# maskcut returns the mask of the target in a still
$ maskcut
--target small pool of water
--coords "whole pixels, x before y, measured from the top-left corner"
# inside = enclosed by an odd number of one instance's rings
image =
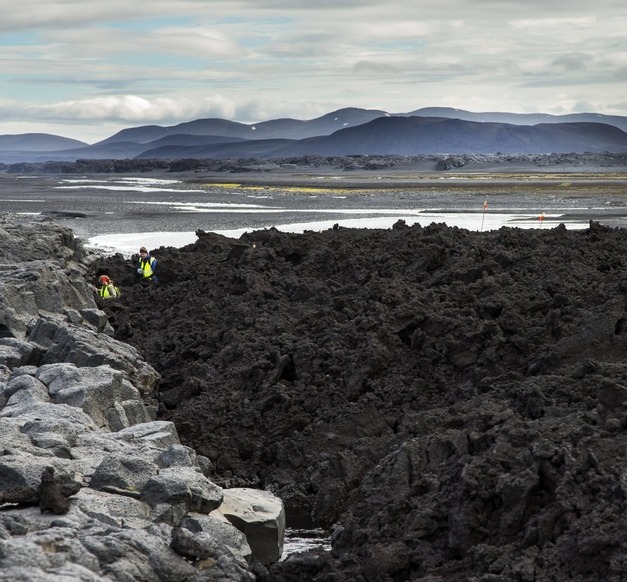
[[[285,534],[283,553],[280,560],[284,560],[288,557],[293,554],[302,552],[317,548],[321,548],[326,551],[330,551],[331,547],[329,532],[322,529],[297,529],[287,528]]]

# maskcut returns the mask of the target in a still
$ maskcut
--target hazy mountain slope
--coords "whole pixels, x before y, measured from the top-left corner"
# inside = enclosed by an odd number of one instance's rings
[[[258,136],[270,134],[274,137],[297,139],[303,139],[323,135],[328,135],[346,127],[354,127],[381,117],[390,115],[383,110],[370,110],[354,108],[344,108],[308,121],[284,120],[275,120],[256,124]]]
[[[19,136],[0,136],[0,163],[56,161],[73,161],[80,159],[172,158],[283,157],[306,155],[340,156],[349,155],[395,155],[473,153],[551,153],[609,151],[626,151],[624,133],[627,128],[627,117],[584,114],[553,116],[545,114],[475,113],[452,108],[434,107],[417,110],[421,115],[406,113],[391,115],[382,110],[344,108],[308,121],[285,118],[246,124],[216,118],[200,119],[171,126],[151,125],[125,129],[93,145],[45,134],[26,134]]]
[[[142,126],[124,129],[105,139],[92,145],[102,145],[114,142],[124,142],[147,143],[153,141],[162,137],[168,133],[168,128],[166,127],[155,125],[148,125],[146,126]]]
[[[327,135],[345,127],[351,127],[359,125],[389,114],[380,110],[368,110],[356,108],[345,108],[308,121],[286,118],[264,121],[253,124],[245,124],[216,118],[195,120],[168,127],[154,126],[147,126],[125,129],[98,143],[105,144],[121,141],[133,141],[139,143],[149,143],[171,135],[221,136],[251,140],[280,138],[299,139],[320,135]]]
[[[78,159],[132,159],[140,156],[147,150],[156,150],[162,147],[170,147],[174,151],[182,151],[188,147],[195,146],[204,147],[214,144],[227,144],[231,142],[239,142],[247,140],[222,136],[208,136],[177,134],[173,134],[151,142],[145,143],[129,141],[120,141],[100,142],[95,145],[69,149],[46,153],[34,152],[0,153],[0,162],[9,163],[28,162],[63,161],[74,161]],[[178,154],[166,157],[179,158],[183,155]]]
[[[250,139],[252,131],[249,125],[222,119],[200,119],[171,126],[159,126],[151,125],[125,129],[100,142],[96,145],[109,144],[122,141],[146,144],[171,136],[193,135],[198,136],[212,136],[212,135]]]
[[[205,146],[217,144],[225,144],[249,141],[242,138],[232,137],[217,135],[201,135],[179,134],[171,134],[151,142],[143,147],[142,151],[146,151],[146,146],[155,149],[160,147],[171,146],[187,147],[196,146]]]
[[[45,133],[24,133],[26,134],[6,135],[0,135],[0,151],[5,151],[9,152],[16,151],[27,151],[38,152],[61,150],[88,145],[84,142],[73,139]]]
[[[587,147],[589,151],[625,151],[625,141],[627,136],[626,132],[612,125],[598,122],[569,122],[556,124],[551,123],[545,124],[539,124],[535,126],[538,130],[546,130],[555,137],[559,134],[571,143],[575,140],[579,141],[582,147]]]
[[[214,159],[260,157],[270,157],[278,149],[288,148],[291,143],[299,143],[292,140],[280,139],[269,139],[267,140],[258,140],[226,141],[210,145],[200,145],[184,147],[173,145],[149,149],[138,155],[135,159]]]
[[[596,113],[582,113],[562,115],[554,115],[542,113],[530,113],[488,112],[472,112],[455,108],[441,107],[420,108],[408,113],[399,113],[393,115],[400,116],[443,117],[460,119],[479,122],[506,123],[518,125],[535,125],[543,123],[573,123],[578,122],[601,123],[612,125],[627,132],[627,117],[607,115]]]
[[[147,126],[125,129],[104,140],[98,144],[108,144],[120,141],[131,141],[146,144],[174,135],[179,136],[183,135],[204,136],[219,136],[242,139],[261,139],[275,134],[270,129],[274,122],[270,121],[263,126],[265,129],[258,131],[256,126],[215,118],[200,119],[168,127],[154,126]],[[281,126],[285,125],[284,120],[280,120],[276,123]]]
[[[35,161],[73,161],[77,159],[118,159],[133,158],[146,149],[146,145],[128,141],[126,142],[100,143],[90,146],[53,152],[45,156],[39,155]]]

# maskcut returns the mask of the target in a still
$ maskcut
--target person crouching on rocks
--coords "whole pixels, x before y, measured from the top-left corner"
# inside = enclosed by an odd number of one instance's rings
[[[137,273],[141,281],[146,283],[150,282],[157,283],[156,268],[157,264],[157,260],[149,254],[146,248],[142,246],[139,251],[139,260],[137,269]]]
[[[98,294],[101,298],[106,299],[118,299],[121,295],[120,289],[114,285],[113,281],[106,275],[101,275],[98,280],[100,286],[98,290]]]

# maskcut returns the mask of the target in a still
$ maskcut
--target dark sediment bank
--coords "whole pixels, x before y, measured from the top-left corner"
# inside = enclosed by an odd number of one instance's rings
[[[390,231],[335,229],[319,233],[287,234],[275,230],[259,231],[234,240],[199,232],[198,243],[179,249],[161,248],[154,251],[160,263],[160,285],[148,288],[133,282],[131,264],[118,255],[100,263],[124,290],[123,301],[104,305],[118,338],[138,348],[161,375],[160,418],[174,421],[182,441],[213,461],[216,483],[225,486],[263,486],[284,499],[289,523],[334,527],[332,553],[297,555],[274,567],[274,580],[624,580],[627,573],[627,318],[626,231],[591,224],[589,229],[502,230],[479,233],[439,225],[407,227],[399,223]]]

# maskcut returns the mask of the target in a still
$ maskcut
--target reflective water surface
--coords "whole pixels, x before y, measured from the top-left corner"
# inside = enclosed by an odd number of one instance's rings
[[[237,238],[247,231],[273,227],[286,232],[327,229],[335,225],[358,228],[389,228],[399,220],[424,226],[435,222],[472,230],[492,230],[506,226],[522,228],[551,228],[562,222],[569,229],[587,228],[590,218],[611,226],[627,226],[627,181],[624,177],[589,180],[581,179],[567,181],[560,177],[549,180],[497,179],[451,177],[409,180],[392,188],[373,182],[367,188],[351,187],[345,176],[322,183],[312,176],[310,186],[291,187],[273,184],[265,186],[215,182],[209,179],[168,176],[95,175],[91,176],[25,176],[0,174],[0,212],[49,216],[73,229],[77,237],[104,250],[131,254],[140,246],[181,246],[195,241],[195,230],[201,229]]]

